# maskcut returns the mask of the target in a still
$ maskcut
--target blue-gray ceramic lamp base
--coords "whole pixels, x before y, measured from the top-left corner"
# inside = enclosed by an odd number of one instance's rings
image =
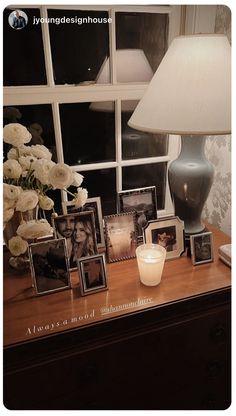
[[[206,201],[213,182],[214,170],[213,165],[206,159],[204,151],[206,136],[181,136],[181,151],[179,157],[169,165],[168,175],[169,183],[176,216],[184,221],[185,227],[185,233],[189,235],[203,232],[205,227],[201,220],[201,216],[204,205]]]

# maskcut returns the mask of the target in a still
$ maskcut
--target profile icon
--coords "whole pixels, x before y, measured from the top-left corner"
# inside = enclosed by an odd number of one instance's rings
[[[28,18],[26,14],[26,13],[21,10],[16,10],[11,12],[8,18],[9,25],[14,29],[18,30],[22,29],[26,27],[28,22]]]

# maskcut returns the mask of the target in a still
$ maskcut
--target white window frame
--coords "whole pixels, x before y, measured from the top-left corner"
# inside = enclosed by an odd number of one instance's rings
[[[55,85],[53,77],[53,68],[49,32],[49,28],[47,23],[42,24],[42,33],[45,61],[47,81],[47,85],[37,86],[20,86],[4,87],[4,96],[3,100],[4,106],[21,105],[48,104],[52,104],[52,111],[55,135],[58,162],[64,162],[62,138],[60,121],[59,104],[104,101],[115,101],[115,123],[116,157],[115,161],[79,165],[72,166],[73,170],[80,172],[97,169],[116,168],[116,192],[122,190],[122,168],[126,166],[143,165],[154,163],[166,162],[168,164],[177,157],[179,150],[179,136],[169,136],[169,147],[168,154],[164,156],[127,160],[122,160],[121,119],[121,104],[122,100],[140,100],[142,97],[147,87],[146,83],[125,84],[117,83],[116,79],[115,56],[116,45],[115,28],[115,13],[133,11],[147,13],[169,13],[169,29],[168,44],[170,44],[173,38],[181,33],[181,6],[118,6],[114,5],[110,6],[91,6],[73,5],[69,6],[59,5],[47,5],[40,6],[32,5],[22,6],[18,5],[9,7],[12,9],[19,8],[35,8],[40,9],[40,14],[42,18],[47,18],[47,9],[84,10],[100,10],[107,11],[112,20],[112,24],[109,24],[109,33],[111,69],[111,84],[101,85],[96,84],[83,86],[77,85]],[[173,211],[168,182],[166,183],[165,208],[158,211],[158,216],[172,215]],[[62,202],[67,202],[67,193],[62,191]]]

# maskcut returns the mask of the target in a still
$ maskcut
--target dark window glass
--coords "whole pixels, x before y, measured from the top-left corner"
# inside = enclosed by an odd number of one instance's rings
[[[100,19],[108,19],[108,13],[101,11],[60,10],[48,10],[48,17],[56,19],[74,19],[74,23],[50,23],[49,25],[54,73],[54,79],[56,84],[78,84],[87,81],[96,81],[99,72],[104,62],[109,55],[109,42],[108,23],[94,23],[102,20]],[[94,19],[92,23],[77,23],[84,19],[90,19]]]
[[[159,210],[164,209],[165,203],[166,177],[167,164],[165,161],[165,163],[161,163],[141,165],[136,166],[124,167],[122,171],[123,190],[132,189],[143,187],[152,186],[156,186],[157,200],[157,206]]]
[[[149,82],[153,74],[158,67],[168,47],[168,14],[135,13],[133,12],[118,12],[116,15],[116,43],[117,51],[116,55],[117,71],[117,82],[128,82],[137,81]]]
[[[3,113],[4,119],[4,124],[15,123],[19,123],[23,125],[28,128],[32,135],[31,142],[26,145],[38,144],[42,144],[46,146],[52,153],[52,160],[57,161],[56,154],[55,137],[53,123],[52,113],[52,109],[50,104],[45,104],[43,105],[29,105],[15,106],[4,107]],[[11,146],[4,143],[5,156]]]
[[[32,24],[36,20],[33,18],[40,18],[40,13],[38,9],[22,9],[26,14],[28,18],[28,23],[23,29],[15,29],[10,26],[8,19],[13,10],[5,9],[3,19],[3,70],[4,86],[37,85],[44,85],[47,83],[46,76],[42,37],[41,24]]]
[[[101,198],[101,203],[102,207],[103,215],[109,215],[113,214],[117,212],[116,203],[116,168],[111,168],[109,169],[102,169],[98,170],[81,172],[84,177],[83,181],[81,185],[84,189],[85,187],[88,191],[88,196],[89,198],[100,196]],[[69,188],[72,192],[76,192],[76,188],[74,187]]]
[[[110,102],[104,103],[92,103],[60,104],[60,110],[64,158],[66,164],[75,165],[100,162],[115,160],[115,132],[114,107],[114,103]],[[107,112],[101,109],[105,104]],[[100,108],[97,107],[101,104]]]
[[[139,131],[132,128],[128,126],[128,122],[137,104],[137,101],[123,101],[122,104],[122,156],[123,160],[139,158],[159,156],[163,156],[167,155],[168,151],[168,136],[164,134],[155,134]]]

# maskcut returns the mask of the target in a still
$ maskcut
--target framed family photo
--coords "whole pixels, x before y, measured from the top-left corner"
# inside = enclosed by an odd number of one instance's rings
[[[166,259],[173,259],[179,257],[185,251],[184,230],[184,223],[176,216],[170,217],[163,218],[159,220],[153,221],[149,221],[148,224],[144,230],[144,241],[147,243],[152,243],[160,245],[166,249]]]
[[[192,263],[195,265],[202,264],[210,262],[212,262],[214,258],[213,253],[213,236],[212,232],[206,232],[204,233],[192,235],[190,237],[190,243],[191,251]]]
[[[105,242],[103,226],[103,219],[101,203],[101,198],[99,197],[96,197],[92,198],[88,198],[86,204],[82,207],[82,211],[91,211],[94,213],[95,227],[97,246],[99,248],[105,247]],[[62,202],[63,213],[66,214],[64,215],[77,212],[81,212],[81,210],[77,208],[75,208],[73,201]]]
[[[148,221],[153,220],[157,218],[157,207],[156,188],[157,187],[153,186],[148,187],[122,191],[118,193],[118,199],[117,204],[119,213],[124,212],[135,211],[137,214],[137,232],[139,238],[143,236],[143,228],[147,226]]]
[[[77,269],[77,260],[82,257],[86,257],[92,255],[97,254],[97,247],[95,229],[95,224],[94,215],[92,211],[86,211],[53,217],[52,218],[52,223],[54,230],[56,238],[65,238],[66,242],[70,269]]]
[[[113,262],[127,259],[135,257],[135,252],[137,245],[137,229],[136,212],[127,212],[125,213],[117,214],[104,217],[106,235],[107,245],[107,252],[108,262]]]
[[[32,277],[36,294],[40,295],[58,291],[65,289],[70,288],[70,279],[68,259],[65,238],[56,239],[35,243],[29,245],[29,257]]]
[[[106,290],[108,289],[106,267],[105,262],[105,258],[103,254],[97,254],[99,255],[92,256],[88,258],[82,258],[77,261],[78,268],[80,276],[80,280],[81,294],[83,296]]]

